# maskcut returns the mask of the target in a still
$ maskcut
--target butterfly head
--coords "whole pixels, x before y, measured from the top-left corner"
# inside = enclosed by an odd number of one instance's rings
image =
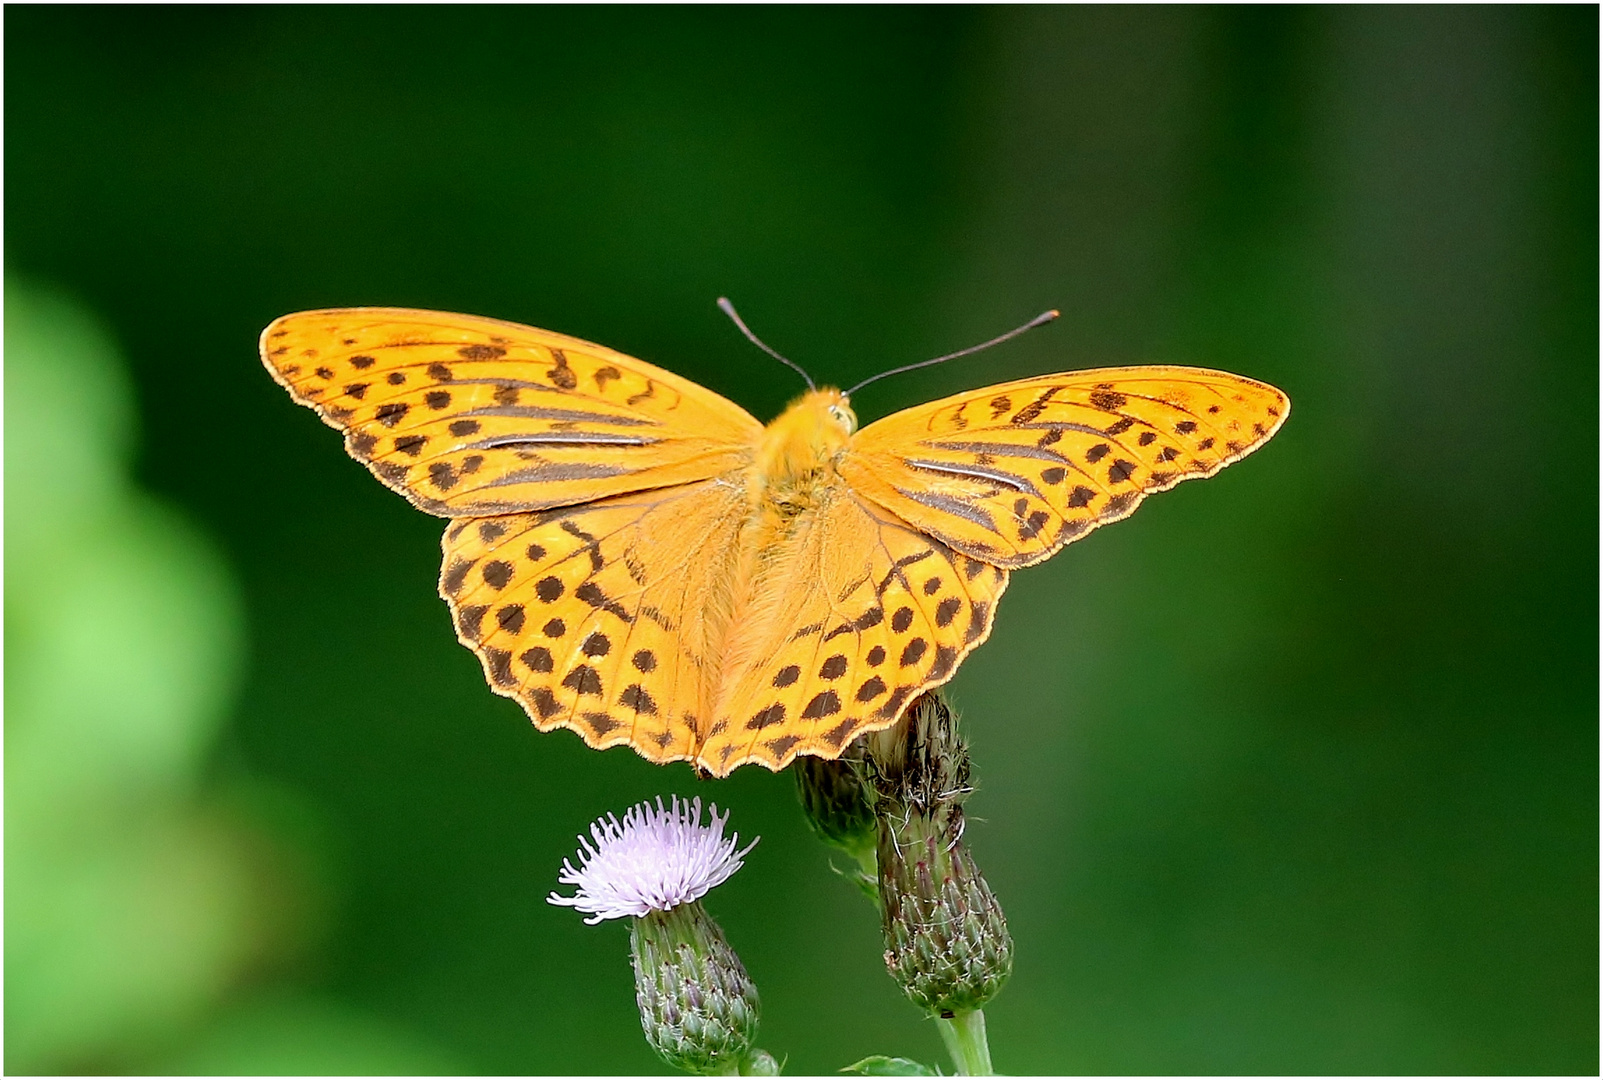
[[[841,429],[848,438],[857,430],[857,419],[844,392],[827,387],[807,396],[822,398],[823,409],[827,422]]]
[[[787,409],[764,429],[759,457],[762,470],[770,477],[797,477],[814,472],[845,449],[858,423],[845,394],[833,387],[809,391],[793,401]]]

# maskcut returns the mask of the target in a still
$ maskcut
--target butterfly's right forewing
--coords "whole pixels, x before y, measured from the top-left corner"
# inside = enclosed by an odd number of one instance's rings
[[[1002,567],[1015,568],[1038,562],[1100,525],[1128,516],[1145,496],[1189,479],[1207,477],[1259,447],[1281,426],[1290,408],[1286,396],[1271,386],[1231,374],[1201,369],[1159,366],[1085,371],[1040,377],[973,391],[899,412],[858,431],[838,470],[856,492],[960,552]]]

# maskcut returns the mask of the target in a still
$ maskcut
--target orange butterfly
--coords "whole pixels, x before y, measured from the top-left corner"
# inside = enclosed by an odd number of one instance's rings
[[[1274,387],[1223,372],[1157,365],[1040,376],[964,393],[897,413],[859,430],[844,392],[810,390],[766,427],[728,400],[673,373],[594,344],[527,326],[461,314],[361,307],[298,313],[275,320],[261,335],[262,359],[277,381],[344,435],[348,452],[421,510],[447,518],[441,586],[461,640],[479,655],[492,690],[519,701],[540,730],[569,727],[594,748],[625,744],[653,762],[688,760],[719,777],[750,761],[778,771],[801,753],[835,758],[856,735],[892,725],[913,697],[950,679],[964,658],[987,638],[1009,571],[1038,562],[1102,524],[1128,516],[1147,494],[1214,473],[1260,446],[1284,423],[1290,401]]]

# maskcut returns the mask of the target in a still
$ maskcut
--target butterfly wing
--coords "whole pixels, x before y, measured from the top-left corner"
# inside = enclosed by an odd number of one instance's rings
[[[833,758],[858,734],[892,725],[916,693],[948,681],[963,658],[989,636],[996,605],[1007,584],[1007,571],[965,556],[857,495],[838,479],[822,493],[819,505],[773,549],[763,553],[748,608],[738,614],[725,649],[719,699],[697,763],[716,775],[726,775],[738,765],[754,761],[777,771],[801,753]]]
[[[345,434],[347,451],[419,508],[438,516],[465,517],[530,511],[706,479],[742,466],[761,425],[738,406],[682,377],[601,346],[535,328],[485,318],[407,309],[357,308],[304,312],[278,318],[264,330],[261,341],[263,363],[292,396]]]
[[[445,532],[441,594],[451,607],[460,640],[479,655],[492,690],[519,701],[540,730],[569,727],[595,748],[626,744],[651,761],[664,762],[695,757],[716,659],[717,614],[728,611],[727,592],[747,505],[738,476],[611,498],[584,506],[455,522]]]
[[[968,392],[894,414],[857,432],[838,470],[856,492],[957,551],[1000,567],[1015,568],[1036,563],[1098,526],[1130,515],[1145,496],[1189,479],[1207,477],[1256,449],[1275,433],[1290,411],[1287,396],[1269,385],[1226,373],[1192,368],[1157,366],[1095,370],[1039,377]]]

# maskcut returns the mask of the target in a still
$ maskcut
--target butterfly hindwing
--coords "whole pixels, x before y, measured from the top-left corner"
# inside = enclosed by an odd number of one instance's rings
[[[857,432],[838,470],[856,491],[923,532],[972,557],[1009,569],[1034,564],[1100,525],[1128,516],[1145,496],[1189,479],[1209,476],[1261,446],[1287,418],[1289,399],[1271,386],[1226,373],[1177,366],[1095,370],[1040,377],[969,392],[896,413]]]
[[[539,729],[572,728],[593,748],[627,744],[649,760],[663,762],[696,757],[715,656],[716,628],[708,624],[710,614],[729,608],[719,591],[727,589],[745,504],[740,486],[714,480],[542,512],[455,521],[446,531],[440,592],[451,607],[460,640],[479,655],[492,690],[519,701]]]
[[[760,425],[742,409],[691,381],[599,345],[517,324],[464,315],[403,309],[359,308],[304,312],[279,318],[263,331],[261,358],[279,383],[346,436],[346,449],[386,484],[429,513],[450,517],[489,515],[572,505],[621,493],[702,480],[740,466]]]
[[[860,498],[836,480],[810,519],[783,542],[752,586],[753,604],[731,633],[716,716],[700,754],[700,765],[719,776],[748,761],[779,770],[800,753],[835,758],[857,734],[890,726],[917,693],[950,680],[961,661],[989,635],[997,603],[1007,584],[1007,571],[964,556]]]

